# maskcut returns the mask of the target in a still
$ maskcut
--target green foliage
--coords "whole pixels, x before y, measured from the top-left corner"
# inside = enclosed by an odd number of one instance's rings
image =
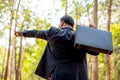
[[[114,62],[114,66],[116,77],[119,77],[120,75],[119,71],[120,73],[120,31],[119,33],[120,29],[120,24],[112,24],[110,29],[111,29],[113,41],[114,50],[113,54],[114,58],[113,56],[114,60],[113,58]]]
[[[64,8],[66,3],[66,0],[61,0],[62,4],[63,9]]]
[[[1,39],[4,34],[4,32],[2,31],[0,31],[0,37]]]
[[[113,4],[112,11],[113,9],[112,14],[113,18],[114,17],[112,21],[114,23],[115,23],[119,24],[120,20],[120,18],[117,17],[120,17],[120,4],[119,6],[120,1],[118,0],[115,1],[113,1]]]
[[[120,31],[119,33],[120,29],[120,24],[113,24],[111,25],[111,29],[113,40],[113,45],[116,46],[120,44]]]
[[[32,29],[38,29],[39,30],[44,29],[48,29],[51,25],[49,22],[48,24],[46,20],[42,20],[38,17],[37,17],[35,18],[34,19],[34,26],[36,26]]]
[[[8,3],[9,4],[7,0],[0,0],[0,13],[3,9],[4,10],[8,7]]]
[[[28,22],[32,21],[30,19],[31,15],[30,14],[32,11],[28,9],[24,9],[23,11],[24,15],[24,21]]]
[[[35,44],[31,45],[33,44],[26,44],[26,47],[24,49],[24,53],[25,53],[23,62],[22,63],[22,70],[23,80],[27,80],[28,79],[30,80],[35,79],[33,80],[37,79],[37,76],[34,75],[34,72],[37,66],[39,61],[40,61],[41,57],[46,45],[46,42],[42,40],[38,39],[37,39]],[[27,76],[24,76],[25,75]]]

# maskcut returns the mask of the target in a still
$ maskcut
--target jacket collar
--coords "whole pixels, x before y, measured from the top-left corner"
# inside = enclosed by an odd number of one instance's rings
[[[63,28],[60,29],[69,29],[74,30],[70,27],[65,27]]]

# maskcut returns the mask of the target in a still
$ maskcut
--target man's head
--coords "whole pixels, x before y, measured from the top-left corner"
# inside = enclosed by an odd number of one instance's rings
[[[67,15],[66,15],[64,16],[60,19],[60,25],[59,26],[60,28],[65,27],[69,27],[69,25],[72,29],[74,25],[74,20],[71,16]]]

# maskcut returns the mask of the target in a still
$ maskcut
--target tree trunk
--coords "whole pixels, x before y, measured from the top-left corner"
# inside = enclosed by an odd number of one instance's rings
[[[78,5],[75,5],[75,14],[76,18],[75,19],[76,23],[75,26],[79,25],[78,24],[78,17],[77,19],[78,15]],[[77,1],[78,3],[78,0]],[[76,2],[75,1],[75,3],[76,3]]]
[[[77,5],[76,6],[76,11],[75,9],[76,17],[76,27],[78,25],[78,21],[77,17],[78,17]]]
[[[92,78],[92,72],[93,74],[92,69],[92,56],[90,54],[90,80],[92,80],[93,76]]]
[[[89,25],[91,23],[90,20],[90,13],[89,6],[89,2],[88,5],[86,0],[87,10],[88,21]]]
[[[20,41],[20,46],[18,58],[18,66],[16,68],[16,80],[21,80],[22,79],[21,70],[22,67],[21,66],[22,56],[23,58],[22,53],[22,41],[23,41],[21,36]],[[24,26],[25,25],[23,25],[20,30],[21,31],[22,31]],[[24,20],[23,23],[24,24]]]
[[[18,80],[17,75],[18,77],[17,72],[17,67],[16,63],[17,65],[17,60],[16,55],[17,57],[16,52],[16,36],[14,34],[14,48],[13,53],[15,53],[15,63],[14,61],[15,65],[15,80]],[[15,24],[14,32],[15,31],[16,31],[17,24],[18,24],[17,20],[19,8],[21,0],[18,0],[18,3],[16,11]]]
[[[21,62],[22,50],[22,36],[20,40],[20,45],[19,56],[18,61],[18,65],[16,73],[16,80],[21,80]]]
[[[110,66],[110,55],[106,54],[106,80],[111,80],[111,76],[110,69],[111,71]],[[111,19],[111,12],[112,0],[108,0],[108,13],[107,26],[107,30],[110,31],[110,27]]]
[[[12,21],[11,20],[13,19],[9,20],[11,21],[10,23],[9,36],[9,42],[8,51],[7,58],[5,71],[4,80],[7,80],[8,74],[9,63],[10,55],[10,51],[11,39],[11,29]]]
[[[110,64],[110,57],[107,53],[106,56],[106,80],[111,80],[111,79],[110,75],[111,77],[110,69],[111,71]]]
[[[94,64],[93,75],[93,80],[98,80],[98,56],[95,56],[94,60]],[[98,0],[94,0],[94,23],[98,28]]]
[[[69,1],[65,0],[65,15],[69,14],[67,13],[68,11],[68,2]]]
[[[111,19],[111,12],[112,0],[108,0],[108,12],[107,25],[107,30],[110,31],[110,27]]]
[[[87,55],[89,56],[89,80],[93,80],[93,75],[92,77],[93,73],[92,70],[93,72],[92,68],[93,70],[92,65],[92,56],[91,55]],[[89,6],[88,7],[89,3],[88,5],[86,1],[87,7],[87,11],[88,21],[89,25],[91,22],[90,21],[90,17]]]
[[[4,52],[3,61],[2,65],[3,65],[2,69],[1,80],[3,80],[4,76],[5,68],[6,56],[7,51],[6,53],[7,46],[7,42],[5,45],[4,51],[3,54]],[[7,38],[6,37],[6,39],[7,39]]]
[[[88,70],[89,74],[88,72],[89,76],[88,75],[89,78],[87,79],[92,80],[92,72],[93,74],[92,69],[92,56],[90,55],[88,55]]]
[[[7,80],[9,71],[9,67],[10,57],[10,52],[11,40],[11,33],[13,20],[13,4],[14,0],[12,1],[10,1],[11,7],[11,15],[10,22],[9,35],[9,39],[8,52],[6,64],[4,77],[4,80]]]
[[[10,72],[9,75],[9,80],[14,80],[14,61],[13,63],[14,59],[13,56],[14,56],[12,52],[11,52],[10,56],[10,60],[9,65],[10,63],[9,72]],[[11,48],[11,50],[12,50],[12,49]]]
[[[98,56],[95,56],[94,60],[94,64],[93,73],[93,80],[98,80]]]

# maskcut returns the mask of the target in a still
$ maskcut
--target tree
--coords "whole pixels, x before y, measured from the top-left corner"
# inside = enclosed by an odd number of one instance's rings
[[[88,54],[87,57],[88,55],[87,59],[88,57],[88,72],[89,76],[88,74],[88,79],[91,80],[93,79],[93,75],[92,77],[93,73],[92,69],[93,67],[92,62],[92,58],[93,56]],[[90,8],[92,7],[92,3],[91,5],[89,0],[86,0],[87,13],[88,21],[89,25],[91,23],[90,18]]]
[[[68,0],[65,0],[65,15],[69,14],[67,13],[68,11],[68,5],[67,7],[68,3]]]
[[[11,40],[11,33],[13,20],[13,6],[14,0],[13,0],[9,2],[10,4],[10,13],[11,13],[10,17],[11,15],[10,19],[9,32],[9,39],[8,52],[6,66],[5,71],[4,80],[7,80],[8,75],[9,71],[9,67],[10,57],[11,56],[10,52]],[[11,76],[10,75],[10,77],[11,77]]]
[[[65,7],[65,15],[69,14],[68,13],[68,0],[61,0],[62,2],[62,7]]]
[[[18,66],[16,66],[17,61],[16,58],[16,36],[14,34],[14,42],[13,46],[14,48],[13,52],[15,55],[15,80],[21,80],[19,79],[20,73],[20,68],[19,70],[20,66],[20,59],[18,62]],[[18,0],[18,2],[15,15],[15,26],[14,31],[16,31],[16,28],[18,24],[17,17],[18,19],[18,13],[21,0]],[[19,58],[21,58],[21,55],[19,55]],[[20,51],[21,53],[21,48]],[[20,53],[19,52],[19,54],[20,54]]]
[[[106,54],[106,80],[111,80],[110,65],[110,55]],[[110,27],[111,19],[111,12],[112,0],[108,0],[108,12],[107,25],[107,30],[110,31]]]
[[[94,80],[98,80],[98,56],[95,56],[94,60],[94,64],[93,75]],[[94,0],[94,23],[97,27],[98,25],[98,0]]]

